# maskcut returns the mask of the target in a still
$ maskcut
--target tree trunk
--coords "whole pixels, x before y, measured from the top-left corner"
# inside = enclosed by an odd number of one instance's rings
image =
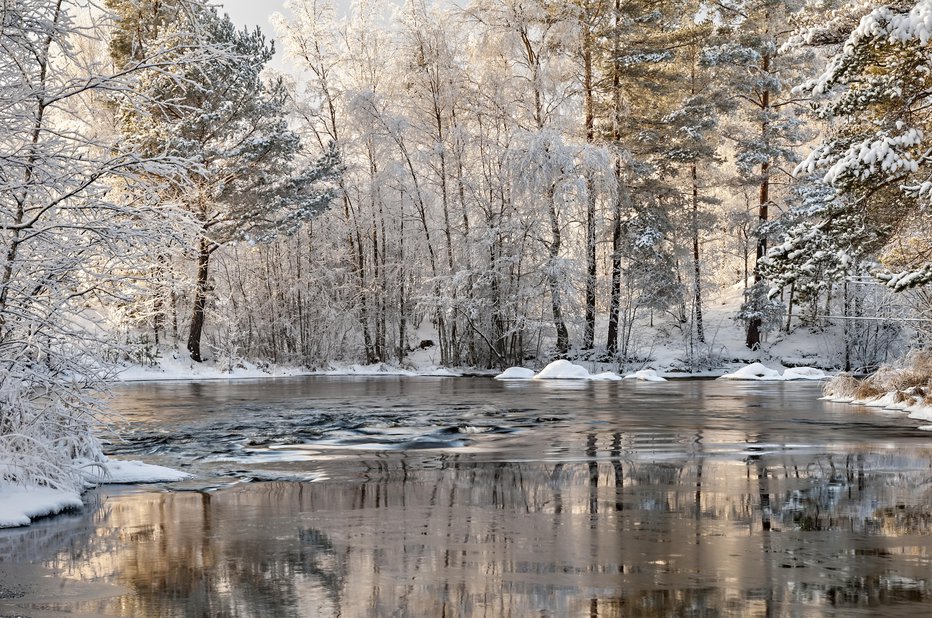
[[[596,250],[596,199],[593,179],[591,175],[587,180],[588,188],[586,219],[586,261],[587,273],[585,291],[585,323],[582,349],[593,349],[596,314],[596,291],[597,273]],[[586,143],[590,144],[594,142],[594,126],[592,48],[593,38],[590,24],[584,24],[582,45],[584,70],[583,81]]]
[[[550,270],[548,276],[551,294],[552,316],[557,337],[556,344],[556,350],[559,355],[565,355],[569,348],[569,337],[562,310],[561,279],[555,270],[561,247],[561,231],[555,201],[555,189],[551,186],[548,191],[548,200],[551,229],[551,242],[549,246]]]
[[[694,300],[696,331],[697,340],[701,343],[705,343],[702,307],[702,294],[700,253],[699,230],[698,218],[699,212],[697,164],[693,163],[691,167],[692,189],[692,236],[693,252]]]
[[[759,187],[758,230],[758,235],[755,264],[753,272],[754,285],[761,282],[759,271],[759,263],[766,253],[767,247],[767,237],[760,228],[768,219],[770,161],[764,161],[761,165],[761,179]],[[748,348],[754,350],[759,349],[760,345],[762,323],[760,317],[754,317],[748,322],[746,342]],[[766,144],[768,140],[769,124],[765,115],[770,107],[770,92],[766,90],[762,93],[761,102],[761,111],[765,114],[761,127],[761,134],[762,142]],[[767,73],[770,68],[770,56],[763,56],[761,68],[763,73]],[[760,310],[756,306],[754,310]]]
[[[619,188],[619,196],[616,201],[612,233],[612,259],[610,301],[606,349],[609,354],[613,355],[617,352],[619,316],[621,301],[621,269],[622,265],[621,254],[622,222],[622,209],[620,193],[621,189],[620,162],[616,162],[616,177]]]
[[[616,153],[615,162],[616,199],[613,217],[610,302],[606,348],[608,354],[613,355],[617,353],[621,286],[622,197],[623,187],[621,156]],[[617,63],[612,63],[612,91],[613,99],[612,122],[612,138],[615,148],[620,148],[621,130],[621,92],[620,69]],[[621,0],[615,0],[614,9],[612,54],[616,59],[620,53],[620,20]]]
[[[203,236],[199,242],[199,247],[197,259],[197,271],[194,302],[192,310],[187,347],[192,360],[202,363],[201,342],[205,318],[205,312],[208,289],[208,270],[211,251],[211,242]]]

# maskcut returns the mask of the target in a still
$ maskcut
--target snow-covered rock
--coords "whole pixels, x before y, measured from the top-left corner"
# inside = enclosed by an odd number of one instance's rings
[[[93,463],[87,462],[83,463],[82,473],[85,481],[91,485],[104,484],[175,482],[191,478],[190,474],[159,465],[149,464],[139,461],[128,461],[108,459],[104,462]]]
[[[622,377],[617,374],[609,371],[590,375],[588,379],[594,381],[619,381],[623,379]]]
[[[552,362],[532,378],[536,380],[551,379],[566,379],[585,380],[590,378],[590,374],[588,370],[582,366],[576,365],[566,360],[561,359]]]
[[[510,367],[494,378],[498,380],[528,380],[534,378],[535,372],[530,369],[522,367]]]
[[[30,524],[32,519],[49,515],[53,515],[68,509],[82,508],[83,504],[80,496],[76,492],[35,486],[21,486],[6,484],[0,484],[0,528],[24,526]]]
[[[827,376],[824,371],[816,368],[808,367],[797,367],[786,369],[783,374],[783,380],[824,380]]]
[[[644,369],[624,376],[625,379],[632,379],[641,381],[660,382],[668,381],[658,374],[656,370],[652,369]]]
[[[767,367],[759,362],[756,362],[739,369],[732,373],[721,376],[721,379],[738,380],[777,381],[784,379],[778,371]]]

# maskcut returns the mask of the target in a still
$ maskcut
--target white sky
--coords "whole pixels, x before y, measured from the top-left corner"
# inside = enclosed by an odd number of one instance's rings
[[[268,38],[274,38],[274,32],[268,18],[273,12],[282,12],[284,0],[222,0],[220,3],[222,7],[221,11],[229,14],[233,22],[239,26],[246,26],[250,29],[258,25]]]

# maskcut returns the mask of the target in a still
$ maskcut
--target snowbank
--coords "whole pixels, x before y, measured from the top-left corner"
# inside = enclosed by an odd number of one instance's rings
[[[590,375],[588,379],[595,381],[619,381],[623,379],[622,377],[617,374],[613,372],[608,371],[603,373],[595,374]]]
[[[75,492],[34,486],[26,487],[7,484],[0,484],[0,528],[15,527],[29,525],[34,518],[57,514],[65,510],[82,508],[83,504],[80,495]]]
[[[622,380],[621,376],[613,372],[608,371],[596,374],[592,374],[584,367],[562,359],[554,361],[549,364],[532,378],[535,380],[577,380],[600,381],[618,381]]]
[[[533,370],[522,367],[510,367],[493,379],[502,380],[528,380],[534,378],[535,374]]]
[[[536,380],[553,379],[561,379],[586,380],[591,377],[589,371],[583,367],[572,363],[566,360],[561,359],[552,362],[532,378]]]
[[[624,379],[634,379],[639,381],[662,382],[668,381],[659,375],[655,369],[644,369],[631,374],[624,375]]]
[[[176,353],[159,359],[157,366],[130,366],[118,371],[115,379],[122,382],[143,381],[182,381],[225,380],[307,376],[312,375],[345,376],[420,376],[457,377],[463,373],[450,369],[431,365],[412,370],[382,363],[367,365],[356,364],[332,365],[329,369],[315,370],[300,367],[274,366],[261,367],[248,362],[242,362],[231,370],[222,369],[213,362],[196,363]]]
[[[928,421],[932,421],[932,404],[924,403],[915,403],[905,408],[909,413],[909,418],[914,419]]]
[[[784,380],[822,380],[827,378],[826,373],[822,370],[810,367],[797,367],[786,369],[782,376]]]
[[[33,519],[56,514],[69,509],[80,509],[83,505],[81,497],[77,492],[37,486],[23,486],[0,482],[0,528],[24,526],[29,525]],[[84,480],[88,487],[99,484],[152,483],[159,482],[174,482],[191,478],[192,475],[169,468],[137,461],[111,460],[101,462],[77,461],[76,465],[81,468]]]
[[[443,367],[432,366],[411,370],[383,363],[377,363],[372,365],[366,365],[354,364],[333,366],[329,369],[321,371],[305,371],[303,375],[353,376],[393,376],[416,377],[420,376],[435,377],[458,377],[463,373]]]
[[[855,399],[849,396],[828,394],[821,399],[838,403],[845,403],[880,409],[893,410],[905,412],[910,419],[926,421],[932,421],[932,405],[927,398],[906,396],[902,393],[891,392],[880,396],[863,399]],[[932,429],[930,426],[920,426],[919,429],[928,430]]]
[[[730,374],[723,375],[720,379],[733,380],[779,381],[783,379],[779,371],[769,368],[758,362],[756,362],[741,368]]]
[[[107,461],[98,463],[81,462],[83,476],[86,482],[92,485],[101,484],[113,484],[175,482],[191,478],[190,474],[162,466],[150,464],[139,461],[128,461],[108,459]]]
[[[743,367],[732,373],[721,376],[721,379],[732,380],[775,381],[816,380],[822,380],[828,377],[823,370],[810,367],[798,367],[786,369],[782,375],[778,370],[769,368],[758,362]]]
[[[542,369],[534,378],[536,380],[589,380],[589,370],[578,365],[575,365],[567,360],[560,359],[554,361]]]
[[[147,366],[133,365],[120,370],[116,375],[116,380],[125,382],[136,381],[195,380],[239,379],[300,376],[309,374],[310,370],[293,367],[285,367],[263,368],[248,362],[241,363],[236,367],[228,371],[211,362],[197,363],[179,355],[173,354],[166,357],[159,358],[157,366]]]

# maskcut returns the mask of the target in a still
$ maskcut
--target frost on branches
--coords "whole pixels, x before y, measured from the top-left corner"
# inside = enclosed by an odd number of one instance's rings
[[[185,189],[182,171],[190,169],[192,163],[179,153],[156,150],[146,152],[120,137],[114,122],[114,109],[145,108],[135,78],[146,70],[170,72],[174,50],[163,48],[151,56],[136,55],[131,63],[115,69],[102,45],[108,38],[104,16],[96,4],[79,0],[22,0],[0,5],[0,127],[0,277],[0,482],[75,492],[84,487],[80,467],[104,460],[93,429],[100,423],[99,377],[104,371],[100,363],[116,349],[106,316],[132,304],[160,248],[173,242],[171,209],[147,198],[171,186],[176,192]]]
[[[834,251],[836,261],[843,262],[853,253],[875,250],[882,264],[873,273],[893,291],[901,291],[932,282],[932,238],[923,218],[928,218],[932,184],[929,166],[930,142],[929,90],[932,59],[928,45],[932,16],[932,2],[925,0],[914,4],[883,6],[864,14],[832,56],[823,72],[798,90],[822,97],[819,113],[832,123],[833,131],[797,168],[797,174],[814,175],[838,195],[838,205],[827,209],[794,228],[787,245],[772,254],[773,262],[794,260],[805,270],[813,261]],[[793,255],[804,251],[812,256],[801,261]],[[813,40],[803,34],[798,40]]]
[[[135,213],[115,203],[105,181],[126,176],[140,161],[96,136],[79,112],[96,87],[118,89],[118,82],[100,74],[95,67],[76,62],[72,47],[78,3],[25,0],[3,4],[0,63],[0,155],[0,226],[2,230],[0,284],[0,484],[11,482],[67,490],[80,488],[80,475],[72,462],[77,458],[97,460],[102,456],[92,430],[99,405],[90,392],[96,370],[87,363],[106,344],[88,307],[96,298],[120,296],[121,279],[117,272],[124,258],[131,259],[139,247]]]

